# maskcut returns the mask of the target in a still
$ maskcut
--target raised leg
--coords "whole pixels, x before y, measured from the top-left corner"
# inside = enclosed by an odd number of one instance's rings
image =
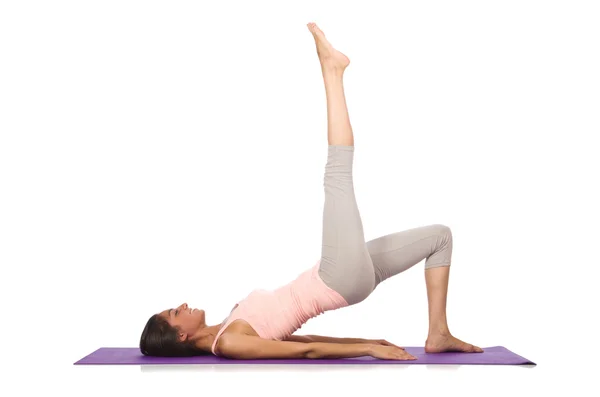
[[[354,146],[353,130],[350,123],[344,91],[343,80],[344,71],[350,62],[346,56],[334,48],[325,37],[324,34],[314,22],[307,25],[314,38],[320,63],[325,86],[327,105],[328,135],[328,145],[341,145]]]
[[[328,144],[328,154],[324,178],[324,191],[325,195],[323,215],[322,240],[322,249],[319,274],[324,283],[337,292],[351,305],[358,303],[370,295],[375,287],[373,264],[366,246],[361,218],[354,191],[353,178],[354,140],[345,99],[343,83],[343,73],[349,62],[348,58],[332,47],[316,24],[309,22],[308,27],[314,38],[321,66],[326,93],[328,126],[327,130]]]

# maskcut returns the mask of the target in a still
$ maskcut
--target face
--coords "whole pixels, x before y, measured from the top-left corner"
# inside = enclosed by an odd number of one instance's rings
[[[204,310],[189,308],[186,302],[175,308],[162,311],[160,315],[168,321],[171,326],[180,328],[180,338],[184,340],[193,336],[200,329],[206,326],[205,321],[205,314]]]

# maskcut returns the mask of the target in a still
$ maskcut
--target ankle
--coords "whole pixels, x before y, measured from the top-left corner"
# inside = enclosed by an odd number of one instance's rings
[[[328,62],[326,61],[321,63],[321,67],[324,77],[330,77],[339,78],[343,76],[345,69],[333,62]]]
[[[446,327],[442,326],[440,327],[430,327],[429,330],[428,335],[431,336],[442,336],[444,337],[451,336],[451,334],[447,326]]]

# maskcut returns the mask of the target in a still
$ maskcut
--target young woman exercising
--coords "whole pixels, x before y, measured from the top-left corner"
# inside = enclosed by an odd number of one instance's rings
[[[449,331],[446,316],[446,301],[452,250],[452,234],[447,226],[436,224],[398,232],[365,242],[362,223],[355,198],[352,173],[354,152],[353,132],[349,119],[343,85],[343,74],[350,61],[345,55],[333,48],[316,24],[310,22],[307,27],[313,35],[325,85],[328,123],[328,154],[324,177],[325,200],[324,204],[321,257],[314,266],[301,274],[294,281],[274,290],[255,290],[236,304],[224,321],[217,325],[206,325],[204,311],[190,308],[185,303],[174,309],[168,309],[154,315],[149,319],[141,335],[140,346],[142,354],[154,356],[187,356],[213,354],[235,359],[302,358],[343,358],[369,356],[381,359],[408,360],[417,359],[402,348],[384,340],[372,340],[356,338],[340,338],[311,335],[292,335],[306,321],[325,312],[357,304],[367,298],[381,282],[406,270],[425,259],[425,276],[429,309],[429,330],[424,349],[428,353],[455,351],[476,353],[484,350],[455,338]]]

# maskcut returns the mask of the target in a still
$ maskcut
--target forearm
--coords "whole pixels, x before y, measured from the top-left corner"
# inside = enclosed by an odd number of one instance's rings
[[[371,352],[371,345],[362,343],[338,343],[316,342],[311,342],[307,345],[310,347],[306,355],[307,358],[314,359],[325,359],[348,358],[367,356],[369,356]]]

